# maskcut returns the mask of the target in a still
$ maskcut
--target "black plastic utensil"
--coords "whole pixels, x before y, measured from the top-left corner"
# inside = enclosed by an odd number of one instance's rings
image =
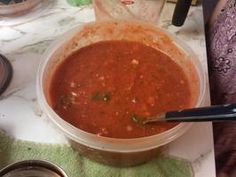
[[[163,121],[168,122],[196,122],[215,121],[229,121],[236,120],[236,104],[228,104],[226,105],[222,105],[206,107],[197,108],[187,109],[176,111],[172,111],[163,113],[156,116],[150,117],[143,120],[142,121],[143,124],[145,124]]]
[[[181,26],[183,25],[188,13],[189,9],[191,5],[192,0],[178,0],[175,7],[174,13],[172,19],[172,24],[176,26]]]

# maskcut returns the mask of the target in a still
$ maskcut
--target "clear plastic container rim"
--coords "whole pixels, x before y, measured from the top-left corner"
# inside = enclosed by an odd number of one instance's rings
[[[116,152],[130,153],[131,152],[139,152],[148,150],[156,148],[166,144],[172,141],[187,131],[194,123],[181,123],[173,128],[159,134],[146,137],[127,139],[112,138],[99,136],[89,133],[77,128],[65,121],[54,112],[47,102],[43,90],[43,79],[44,71],[47,65],[51,55],[65,42],[69,41],[74,34],[81,29],[85,25],[81,25],[83,26],[76,27],[63,35],[62,37],[55,41],[51,45],[42,57],[42,61],[39,66],[37,77],[36,89],[37,91],[38,102],[43,111],[54,124],[70,139],[80,144],[87,146],[87,147],[105,151]],[[192,59],[195,59],[193,63],[198,65],[196,68],[200,83],[200,91],[197,103],[195,107],[200,107],[204,100],[206,89],[206,74],[201,63],[196,55],[191,48],[186,45],[172,34],[161,29],[161,31],[171,38],[177,46],[186,53],[186,51],[191,51],[187,53],[190,54]],[[146,26],[155,27],[155,26],[141,22],[136,22],[134,23],[142,24]],[[105,23],[103,22],[91,22],[86,24],[101,23]],[[118,22],[121,20],[108,20]],[[129,21],[125,21],[125,23],[129,23]]]

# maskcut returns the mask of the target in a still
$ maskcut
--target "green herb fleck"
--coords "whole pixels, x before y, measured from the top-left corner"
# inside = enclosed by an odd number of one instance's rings
[[[131,116],[132,121],[136,123],[140,122],[139,121],[139,119],[137,115],[133,114]]]
[[[138,124],[140,127],[145,128],[144,119],[144,118],[135,114],[132,114],[131,117],[130,117],[133,122]]]
[[[108,92],[101,93],[97,91],[98,92],[94,92],[91,97],[91,100],[94,101],[101,101],[108,102],[110,100],[110,96]]]
[[[110,96],[108,92],[105,92],[103,95],[103,101],[108,102],[110,100]]]
[[[100,93],[98,92],[94,92],[91,97],[92,102],[93,101],[97,101],[101,100]]]

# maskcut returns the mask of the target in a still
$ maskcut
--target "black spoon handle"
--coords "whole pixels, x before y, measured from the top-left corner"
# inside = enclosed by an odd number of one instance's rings
[[[176,26],[181,26],[183,25],[188,13],[192,0],[178,0],[176,4],[176,5],[172,19],[172,24]]]
[[[187,122],[207,121],[213,121],[232,120],[236,120],[236,104],[226,104],[228,105],[223,105],[207,107],[197,108],[181,110],[182,111],[174,111],[166,112],[165,116],[165,120],[168,121],[172,121],[179,122],[177,121],[183,122]]]

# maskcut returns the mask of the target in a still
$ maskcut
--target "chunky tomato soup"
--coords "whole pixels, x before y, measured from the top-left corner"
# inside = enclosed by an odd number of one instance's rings
[[[174,62],[165,54],[141,43],[126,41],[105,41],[93,44],[80,49],[71,55],[61,63],[53,76],[50,88],[50,99],[54,110],[65,120],[75,126],[85,131],[102,136],[117,138],[133,138],[149,136],[163,132],[177,125],[173,123],[156,123],[144,125],[140,121],[146,118],[168,110],[182,109],[190,106],[191,98],[189,83],[185,74],[179,65]]]

